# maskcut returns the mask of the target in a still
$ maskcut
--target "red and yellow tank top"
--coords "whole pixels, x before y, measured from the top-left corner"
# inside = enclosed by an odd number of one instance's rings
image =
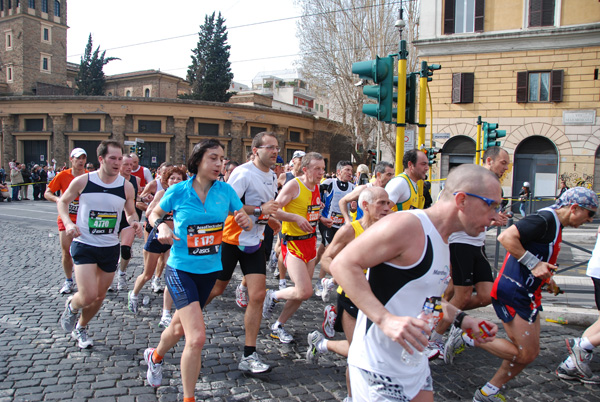
[[[292,236],[303,236],[311,233],[315,233],[320,216],[321,201],[320,197],[319,186],[315,185],[311,191],[299,178],[295,178],[299,186],[300,190],[299,195],[285,206],[282,208],[284,212],[293,213],[304,217],[308,220],[312,227],[312,232],[303,232],[295,222],[290,222],[284,221],[282,224],[282,232],[287,235]]]

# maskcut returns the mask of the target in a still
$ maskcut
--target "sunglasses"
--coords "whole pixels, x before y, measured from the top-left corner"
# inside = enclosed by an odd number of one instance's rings
[[[491,199],[475,194],[462,191],[459,191],[452,194],[455,195],[462,192],[463,193],[468,196],[474,197],[479,199],[483,201],[487,204],[487,206],[491,208],[497,212],[500,212],[501,208],[501,205],[495,200]]]
[[[581,208],[587,211],[588,212],[588,216],[589,218],[593,218],[595,215],[596,211],[591,210],[580,205],[577,205]]]

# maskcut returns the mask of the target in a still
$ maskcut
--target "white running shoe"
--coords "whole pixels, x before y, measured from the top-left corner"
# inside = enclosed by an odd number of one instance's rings
[[[332,304],[326,306],[324,310],[324,320],[322,326],[323,332],[327,338],[333,338],[335,335],[335,331],[334,326],[337,316],[336,307]]]
[[[319,281],[315,284],[315,294],[317,297],[321,297],[323,292],[323,286],[321,280],[317,280]]]
[[[262,361],[256,351],[250,355],[246,357],[242,357],[238,365],[238,370],[248,372],[255,374],[265,373],[271,371],[271,367],[267,364]]]
[[[236,288],[236,304],[241,308],[246,308],[248,305],[248,291],[246,287],[246,289],[242,289],[242,285],[240,282]]]
[[[128,294],[128,310],[134,314],[137,314],[138,310],[138,301],[139,303],[138,296],[133,296],[133,290],[131,290]]]
[[[120,291],[126,291],[128,288],[126,274],[121,274],[120,272],[116,272],[118,273],[114,276],[118,276],[117,283],[117,290]]]
[[[275,300],[274,295],[275,291],[271,289],[267,290],[267,291],[263,305],[263,310],[262,317],[265,319],[269,319],[271,316],[275,307],[277,300]]]
[[[462,330],[453,325],[452,324],[448,338],[445,343],[444,347],[443,356],[445,364],[452,364],[454,359],[458,354],[462,353],[465,349],[465,343],[462,337]]]
[[[271,337],[277,339],[279,339],[281,343],[287,344],[292,342],[294,340],[292,335],[287,332],[282,324],[280,324],[277,328],[271,327],[272,332],[271,333]]]
[[[73,280],[65,280],[65,281],[62,287],[59,292],[61,294],[69,294],[73,292],[75,288],[75,284]]]
[[[78,341],[78,344],[79,348],[84,349],[89,348],[93,346],[93,339],[87,335],[87,327],[81,327],[79,328],[75,328],[71,333],[71,335],[73,339]]]
[[[152,356],[155,348],[147,348],[144,353],[144,359],[148,365],[147,374],[147,379],[150,386],[155,387],[160,387],[162,380],[162,362],[157,364],[152,362]]]
[[[333,279],[334,278],[323,278],[321,281],[322,288],[323,288],[321,296],[322,300],[326,303],[330,301],[330,292],[334,289],[336,285]]]
[[[318,343],[323,340],[323,335],[318,331],[314,331],[309,333],[307,338],[308,344],[308,348],[306,354],[306,359],[307,363],[317,363],[318,359],[318,356],[320,353],[317,347]]]
[[[60,318],[60,323],[63,330],[67,332],[72,332],[75,327],[77,320],[78,312],[73,312],[70,307],[70,303],[73,297],[74,296],[69,296],[65,303],[65,308]]]
[[[152,290],[155,293],[159,293],[163,291],[163,287],[162,286],[160,277],[154,277],[152,280],[151,284]]]
[[[166,314],[162,316],[160,321],[158,325],[161,328],[166,328],[169,326],[172,319],[172,317],[170,314]]]

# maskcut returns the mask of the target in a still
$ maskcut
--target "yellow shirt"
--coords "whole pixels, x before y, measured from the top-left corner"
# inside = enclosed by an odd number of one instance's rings
[[[402,173],[397,176],[404,178],[408,183],[410,190],[410,195],[409,199],[404,202],[396,204],[396,211],[400,211],[412,209],[420,209],[419,202],[419,198],[417,189],[414,186],[412,181],[405,172]]]
[[[305,186],[303,182],[298,178],[294,178],[298,183],[300,190],[300,194],[281,209],[285,212],[291,213],[305,217],[308,220],[312,227],[312,232],[303,232],[295,222],[291,222],[283,221],[282,226],[282,233],[291,236],[303,236],[311,233],[315,233],[320,216],[321,201],[320,196],[319,186],[317,185],[311,190]]]
[[[356,238],[364,232],[365,230],[360,223],[360,221],[354,221],[350,223],[354,229],[355,233],[355,238]],[[343,289],[340,287],[342,286],[338,286],[337,291],[338,294],[342,294],[343,293]],[[365,275],[367,271],[368,270],[364,270]]]

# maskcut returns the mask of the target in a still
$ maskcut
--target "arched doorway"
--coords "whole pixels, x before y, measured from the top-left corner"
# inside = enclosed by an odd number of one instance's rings
[[[594,164],[594,176],[592,180],[593,180],[592,190],[597,193],[600,192],[600,146],[596,151],[595,155]],[[598,180],[595,179],[598,178]]]
[[[512,190],[512,199],[517,198],[524,182],[530,182],[532,195],[535,200],[531,202],[529,210],[532,212],[549,205],[553,204],[557,188],[558,172],[558,154],[557,149],[553,142],[546,138],[541,136],[530,136],[524,140],[517,146],[514,156],[514,170]],[[518,213],[518,203],[513,201],[513,211]]]
[[[462,164],[470,164],[474,163],[476,148],[475,141],[470,137],[462,135],[457,135],[449,139],[444,145],[441,152],[442,153],[441,164],[441,177],[446,178],[450,170],[455,167]]]

